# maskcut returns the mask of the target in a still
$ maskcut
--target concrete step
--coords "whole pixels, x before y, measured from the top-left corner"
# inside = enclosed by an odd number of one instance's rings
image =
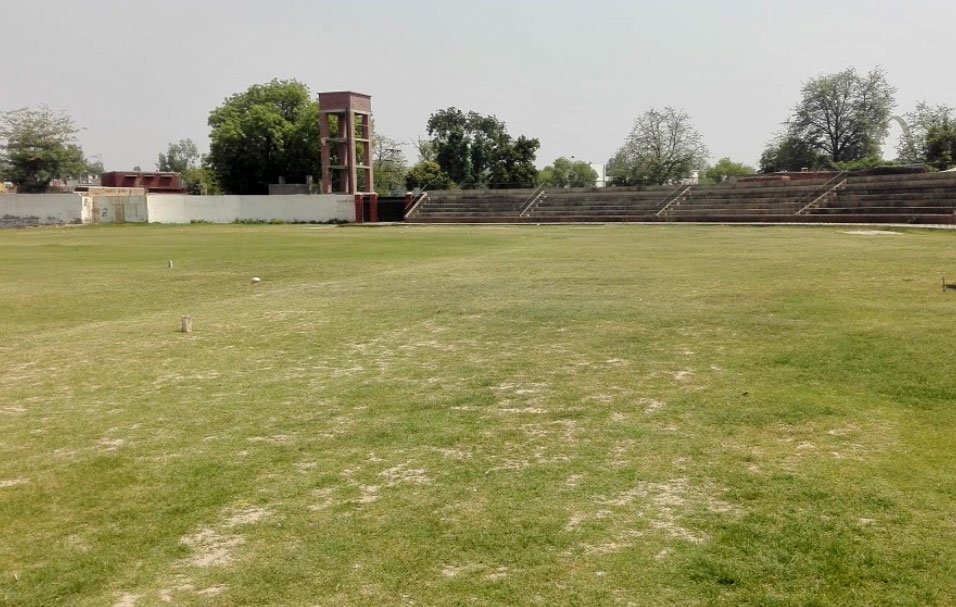
[[[579,205],[564,205],[560,206],[540,205],[532,208],[536,212],[542,211],[557,212],[564,212],[587,211],[591,210],[600,211],[615,211],[619,210],[623,211],[632,210],[656,210],[660,208],[660,205],[631,205],[609,204],[583,204]]]
[[[733,201],[706,199],[701,200],[684,200],[670,207],[671,209],[720,208],[753,209],[758,208],[781,209],[791,209],[796,210],[801,208],[806,205],[791,201],[785,201],[766,199],[760,199]]]
[[[743,207],[717,206],[702,206],[700,207],[672,207],[663,212],[666,213],[680,213],[685,214],[692,213],[763,213],[786,214],[793,214],[801,209],[797,207],[767,206]]]
[[[817,214],[874,214],[925,215],[954,215],[953,209],[943,209],[935,207],[906,207],[880,206],[873,205],[865,207],[823,207],[810,209],[806,212]]]
[[[836,207],[843,208],[856,208],[861,209],[876,206],[882,207],[915,208],[953,209],[956,205],[956,199],[946,200],[918,200],[875,198],[853,199],[855,198],[836,198],[817,205],[816,208]]]

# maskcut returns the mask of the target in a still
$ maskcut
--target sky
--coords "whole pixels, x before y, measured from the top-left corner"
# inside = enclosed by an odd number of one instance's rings
[[[34,0],[4,2],[0,15],[0,111],[44,105],[67,112],[82,129],[79,140],[88,157],[102,157],[107,170],[154,169],[157,156],[172,142],[191,137],[203,150],[208,147],[207,115],[231,95],[274,78],[300,80],[314,92],[352,90],[372,95],[377,132],[407,143],[409,160],[416,160],[412,142],[425,135],[427,118],[434,111],[452,106],[498,116],[514,136],[522,134],[540,139],[539,167],[561,156],[603,164],[622,145],[638,114],[668,105],[688,111],[709,148],[712,162],[724,156],[755,166],[764,147],[798,100],[802,84],[810,78],[852,67],[864,72],[881,65],[897,89],[898,113],[910,111],[919,100],[956,106],[956,80],[950,50],[956,3],[951,0],[803,0],[796,2],[761,0],[672,0],[668,2],[632,0],[472,0],[340,1],[311,0]],[[899,127],[893,126],[885,155],[892,158]]]

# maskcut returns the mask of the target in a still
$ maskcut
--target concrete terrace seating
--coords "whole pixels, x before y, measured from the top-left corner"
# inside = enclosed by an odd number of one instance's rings
[[[530,189],[518,190],[483,190],[441,191],[429,192],[419,205],[406,217],[406,221],[425,223],[505,223],[516,222],[520,211],[534,191]]]
[[[668,221],[728,221],[735,222],[788,221],[803,207],[824,191],[825,181],[815,180],[796,183],[787,182],[704,185],[694,186],[667,208],[662,216]]]
[[[545,223],[550,222],[604,222],[655,221],[658,212],[670,197],[678,191],[673,185],[668,187],[643,189],[617,188],[546,189],[543,194],[527,211],[525,215],[528,220]]]
[[[406,219],[412,222],[435,223],[500,223],[647,222],[722,222],[759,223],[763,222],[894,223],[956,224],[956,173],[861,176],[833,173],[831,177],[795,181],[747,182],[729,184],[638,188],[597,188],[431,192]]]
[[[949,173],[860,177],[852,177],[823,200],[806,211],[807,216],[818,221],[822,220],[835,222],[854,221],[901,223],[956,223],[956,174]]]

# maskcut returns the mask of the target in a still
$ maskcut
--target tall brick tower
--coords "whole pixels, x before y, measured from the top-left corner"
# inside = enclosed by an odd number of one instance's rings
[[[374,192],[374,179],[372,167],[372,116],[370,96],[349,91],[319,93],[320,125],[320,134],[322,145],[322,193],[369,194]]]

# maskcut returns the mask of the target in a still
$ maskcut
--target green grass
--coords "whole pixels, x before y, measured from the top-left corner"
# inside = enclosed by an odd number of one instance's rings
[[[0,232],[0,605],[768,605],[953,605],[956,599],[956,292],[942,292],[940,278],[956,274],[956,232],[910,231],[895,236],[852,234],[853,229],[664,226],[344,228],[305,226],[96,226]],[[194,317],[194,334],[176,332],[185,313]]]

